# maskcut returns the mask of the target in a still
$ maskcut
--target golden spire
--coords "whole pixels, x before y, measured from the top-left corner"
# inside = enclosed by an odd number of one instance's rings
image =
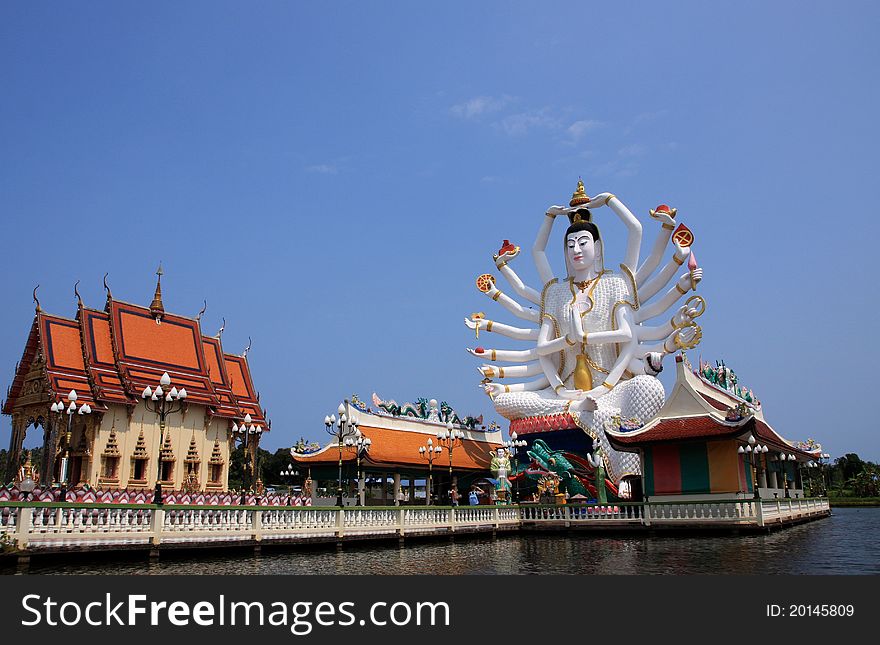
[[[586,204],[590,202],[590,197],[585,192],[585,187],[581,178],[579,177],[576,191],[573,194],[570,203],[570,207],[573,207]]]
[[[165,312],[162,300],[161,287],[161,278],[164,272],[160,263],[156,273],[158,278],[153,300],[150,306],[150,310],[157,322],[161,321],[161,319]]]

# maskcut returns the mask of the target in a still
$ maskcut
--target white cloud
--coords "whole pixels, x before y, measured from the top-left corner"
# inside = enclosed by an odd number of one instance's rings
[[[588,133],[603,125],[599,121],[586,119],[588,120],[579,120],[569,125],[566,131],[573,141],[578,141],[584,137]]]
[[[560,123],[559,119],[551,114],[548,109],[544,108],[539,110],[530,111],[509,115],[505,117],[495,125],[509,135],[514,136],[526,135],[529,131],[536,129],[547,129],[556,130],[560,128]]]
[[[322,174],[338,174],[338,169],[336,166],[328,164],[318,164],[306,167],[306,171]]]
[[[487,114],[497,112],[510,102],[510,97],[506,96],[499,97],[483,96],[479,96],[470,99],[462,103],[456,104],[449,109],[456,116],[467,119],[475,118]]]

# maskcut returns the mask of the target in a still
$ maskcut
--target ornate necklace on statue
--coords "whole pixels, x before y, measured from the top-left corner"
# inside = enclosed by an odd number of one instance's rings
[[[593,278],[579,282],[575,281],[574,283],[578,288],[582,292],[586,291],[593,282],[598,279],[599,275]]]

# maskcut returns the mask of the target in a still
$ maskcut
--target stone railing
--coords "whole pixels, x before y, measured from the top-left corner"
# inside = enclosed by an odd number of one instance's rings
[[[8,548],[31,550],[136,545],[155,547],[164,544],[305,542],[317,539],[340,540],[346,537],[395,536],[495,530],[505,528],[552,526],[570,527],[611,526],[649,527],[654,526],[771,526],[829,514],[830,508],[826,497],[776,500],[745,499],[677,502],[505,506],[421,507],[349,507],[173,506],[0,502],[0,541]]]
[[[501,527],[518,527],[520,523],[519,509],[515,507],[364,507],[360,508],[204,506],[100,505],[94,504],[12,503],[0,505],[0,535],[19,549],[64,548],[77,546],[185,544],[227,542],[307,541],[314,538],[336,538],[377,535],[398,536],[462,530],[492,530]]]

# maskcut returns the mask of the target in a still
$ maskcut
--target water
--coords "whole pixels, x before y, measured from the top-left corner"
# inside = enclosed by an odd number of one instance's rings
[[[142,552],[136,559],[114,560],[106,553],[100,561],[71,560],[33,561],[25,572],[35,574],[338,574],[677,574],[880,574],[880,508],[840,508],[828,519],[812,522],[767,535],[648,536],[639,534],[613,537],[594,533],[501,534],[495,541],[488,538],[462,538],[455,541],[410,541],[402,549],[393,542],[346,544],[342,552],[332,547],[318,549],[264,550],[260,556],[245,550],[209,553],[194,551],[162,556],[161,560],[149,563]]]

